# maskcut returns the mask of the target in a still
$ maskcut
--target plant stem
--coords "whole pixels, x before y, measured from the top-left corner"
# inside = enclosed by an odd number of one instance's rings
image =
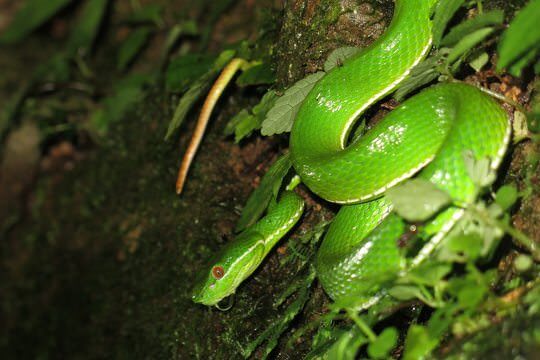
[[[359,317],[355,311],[347,309],[347,312],[349,316],[355,323],[362,332],[366,335],[370,342],[374,342],[375,341],[377,337],[376,335],[366,323]]]

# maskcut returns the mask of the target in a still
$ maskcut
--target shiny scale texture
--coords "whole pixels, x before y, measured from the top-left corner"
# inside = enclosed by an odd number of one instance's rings
[[[495,101],[475,87],[459,83],[441,84],[428,89],[413,97],[394,110],[361,138],[348,146],[346,141],[355,121],[365,109],[392,90],[426,54],[431,42],[430,1],[401,0],[396,2],[395,13],[390,27],[380,39],[341,67],[336,67],[316,84],[301,107],[292,130],[290,142],[293,165],[305,184],[326,201],[356,205],[344,205],[337,215],[322,243],[317,255],[316,264],[317,274],[324,289],[335,301],[352,297],[367,301],[377,294],[385,283],[396,277],[406,264],[397,243],[404,230],[404,222],[391,212],[392,204],[382,196],[388,188],[414,175],[423,168],[418,176],[429,180],[460,202],[471,202],[477,197],[476,189],[467,173],[463,153],[468,150],[478,159],[487,157],[491,159],[493,168],[498,166],[506,148],[509,136],[508,116]],[[463,212],[455,208],[448,208],[425,226],[435,245],[450,230]]]

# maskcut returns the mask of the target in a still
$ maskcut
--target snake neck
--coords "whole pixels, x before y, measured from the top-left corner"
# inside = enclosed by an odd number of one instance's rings
[[[307,186],[314,192],[327,200],[344,203],[349,201],[335,198],[330,194],[325,194],[325,179],[320,177],[322,163],[333,163],[346,152],[354,151],[355,144],[347,147],[348,136],[356,120],[366,109],[396,88],[399,83],[409,74],[410,70],[424,58],[430,49],[432,36],[430,16],[433,0],[397,0],[395,5],[393,18],[387,30],[378,40],[354,57],[346,61],[344,65],[336,67],[326,74],[312,89],[301,106],[291,132],[290,142],[291,158],[295,169]],[[330,175],[333,170],[329,168],[326,172]]]
[[[296,158],[307,155],[318,156],[342,150],[345,146],[349,132],[357,118],[370,106],[393,90],[407,76],[410,71],[429,51],[431,43],[431,30],[430,11],[433,1],[405,0],[398,0],[395,4],[393,19],[385,33],[371,45],[363,50],[356,56],[346,61],[344,65],[336,67],[320,80],[310,92],[300,109],[291,133],[291,150]],[[302,140],[307,138],[312,140],[308,142]]]

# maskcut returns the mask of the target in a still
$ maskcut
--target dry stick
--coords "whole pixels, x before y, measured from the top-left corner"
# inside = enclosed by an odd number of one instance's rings
[[[182,161],[178,174],[176,184],[176,193],[181,194],[189,169],[206,129],[212,111],[219,98],[233,77],[237,70],[241,68],[246,62],[244,59],[236,58],[231,60],[227,66],[223,70],[212,87],[206,98],[197,122],[195,130]]]

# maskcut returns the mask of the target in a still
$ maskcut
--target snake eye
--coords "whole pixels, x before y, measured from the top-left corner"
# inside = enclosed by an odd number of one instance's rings
[[[225,272],[225,271],[222,266],[214,266],[211,271],[212,275],[214,278],[219,280],[220,279],[224,276]]]

